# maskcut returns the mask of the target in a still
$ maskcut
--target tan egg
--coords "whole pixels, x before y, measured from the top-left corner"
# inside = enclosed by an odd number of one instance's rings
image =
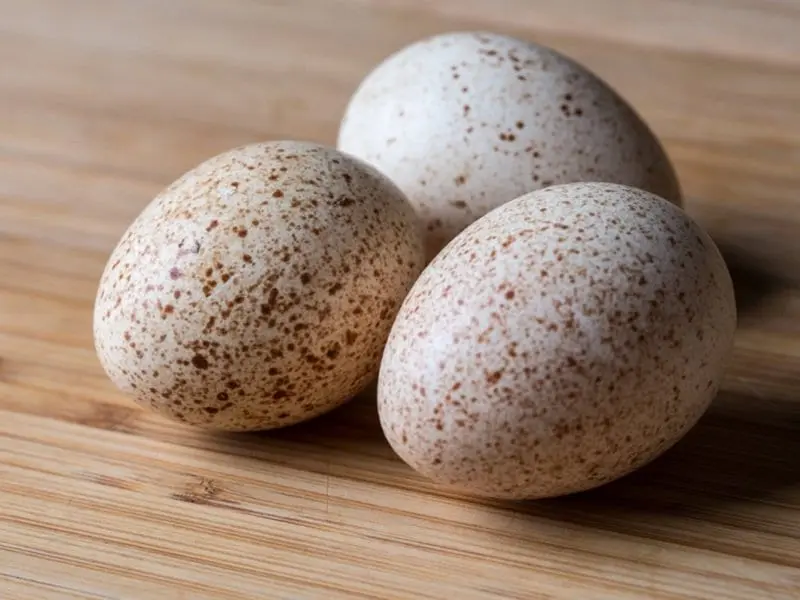
[[[244,146],[219,155],[190,170],[153,200],[129,228],[111,255],[99,286],[94,315],[94,338],[99,359],[112,381],[140,404],[181,422],[224,430],[268,429],[297,423],[325,412],[345,402],[377,375],[381,352],[397,309],[422,267],[424,258],[421,233],[412,209],[399,189],[373,168],[336,150],[309,143],[285,141]]]
[[[412,468],[444,485],[480,496],[515,499],[550,497],[585,490],[616,479],[651,461],[679,440],[702,415],[717,392],[736,328],[736,311],[732,283],[724,261],[710,237],[679,208],[647,192],[614,184],[591,183],[556,186],[523,196],[491,212],[461,233],[425,269],[402,306],[385,349],[377,386],[381,425],[392,447]]]
[[[658,140],[634,110],[606,83],[578,63],[550,49],[518,39],[490,33],[458,32],[439,35],[415,43],[388,57],[364,79],[349,102],[339,130],[338,147],[377,166],[404,190],[425,224],[429,258],[469,224],[492,209],[527,192],[560,183],[602,181],[619,183],[639,187],[680,205],[681,193],[672,165]]]

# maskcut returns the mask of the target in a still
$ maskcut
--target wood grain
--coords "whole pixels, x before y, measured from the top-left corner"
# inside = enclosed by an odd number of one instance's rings
[[[485,599],[800,599],[800,66],[800,3],[796,0],[438,0],[171,0],[0,0],[0,388],[0,596],[4,599],[442,598]],[[462,28],[497,30],[535,39],[569,53],[592,68],[629,98],[663,139],[690,197],[688,208],[724,248],[736,277],[741,327],[723,391],[706,417],[676,448],[644,470],[596,491],[560,500],[519,504],[480,502],[447,494],[414,474],[395,458],[381,436],[370,394],[315,422],[272,434],[213,436],[175,425],[140,410],[113,388],[101,371],[91,344],[91,309],[100,271],[124,228],[160,188],[206,157],[241,143],[288,136],[331,143],[347,98],[367,69],[393,50],[426,34]]]

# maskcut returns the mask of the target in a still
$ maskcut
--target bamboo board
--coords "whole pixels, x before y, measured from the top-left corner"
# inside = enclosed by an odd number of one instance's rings
[[[491,3],[477,0],[170,0],[0,0],[0,428],[0,599],[332,599],[344,598],[581,599],[800,599],[800,119],[800,2],[793,0],[508,0]],[[293,137],[331,143],[348,95],[371,66],[399,46],[437,31],[478,28],[526,36],[565,51],[594,69],[632,101],[666,143],[689,197],[688,210],[711,231],[735,269],[741,327],[723,392],[697,428],[662,459],[629,478],[584,495],[539,503],[487,503],[449,495],[413,474],[383,442],[370,394],[313,423],[273,434],[210,436],[162,420],[138,409],[107,382],[91,348],[91,306],[104,261],[126,226],[161,187],[198,162],[232,146],[265,139]]]

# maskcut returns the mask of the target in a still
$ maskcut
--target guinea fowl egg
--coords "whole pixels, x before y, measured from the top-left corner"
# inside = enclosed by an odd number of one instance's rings
[[[680,205],[682,196],[672,165],[656,137],[633,109],[606,83],[579,64],[553,50],[515,38],[489,33],[455,32],[420,40],[388,57],[365,78],[349,101],[339,129],[338,147],[375,165],[403,189],[423,221],[429,258],[469,224],[492,209],[527,192],[560,183],[595,181],[620,183],[644,189]]]
[[[382,350],[394,316],[424,263],[422,236],[413,211],[401,191],[375,169],[336,150],[311,143],[284,141],[243,146],[213,157],[187,173],[157,196],[131,225],[111,255],[99,285],[94,318],[94,336],[99,359],[112,381],[140,404],[185,423],[225,430],[267,429],[294,424],[330,410],[353,396],[376,376]]]
[[[414,469],[438,482],[480,496],[517,499],[555,496],[593,488],[639,468],[676,443],[700,418],[717,392],[736,328],[736,309],[731,279],[722,256],[709,236],[680,208],[648,192],[612,183],[578,183],[556,186],[530,193],[499,207],[465,229],[427,266],[407,297],[392,328],[380,368],[378,398],[380,421],[392,448]]]

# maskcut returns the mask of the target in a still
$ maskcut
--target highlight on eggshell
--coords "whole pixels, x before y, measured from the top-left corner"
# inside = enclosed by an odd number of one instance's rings
[[[378,383],[378,408],[382,429],[395,452],[414,469],[443,486],[466,493],[493,498],[528,499],[557,496],[589,489],[623,476],[654,459],[682,438],[703,414],[717,392],[732,345],[737,318],[733,286],[725,262],[713,241],[681,208],[647,191],[610,183],[572,183],[532,192],[501,206],[467,227],[427,266],[402,305],[383,354]]]
[[[406,193],[426,228],[427,255],[429,259],[466,226],[493,209],[529,191],[561,183],[599,181],[624,184],[644,189],[680,205],[683,197],[671,162],[655,135],[631,106],[610,86],[579,63],[551,49],[523,40],[488,32],[450,32],[423,39],[395,52],[372,70],[359,85],[345,109],[338,135],[338,148],[371,163],[387,175]]]
[[[99,285],[94,312],[94,337],[98,357],[111,380],[140,404],[181,422],[222,430],[268,429],[294,424],[322,414],[347,401],[376,377],[381,355],[393,318],[424,263],[422,235],[415,214],[402,192],[375,168],[334,149],[306,142],[278,141],[238,147],[205,161],[165,189],[136,218],[111,254]]]

